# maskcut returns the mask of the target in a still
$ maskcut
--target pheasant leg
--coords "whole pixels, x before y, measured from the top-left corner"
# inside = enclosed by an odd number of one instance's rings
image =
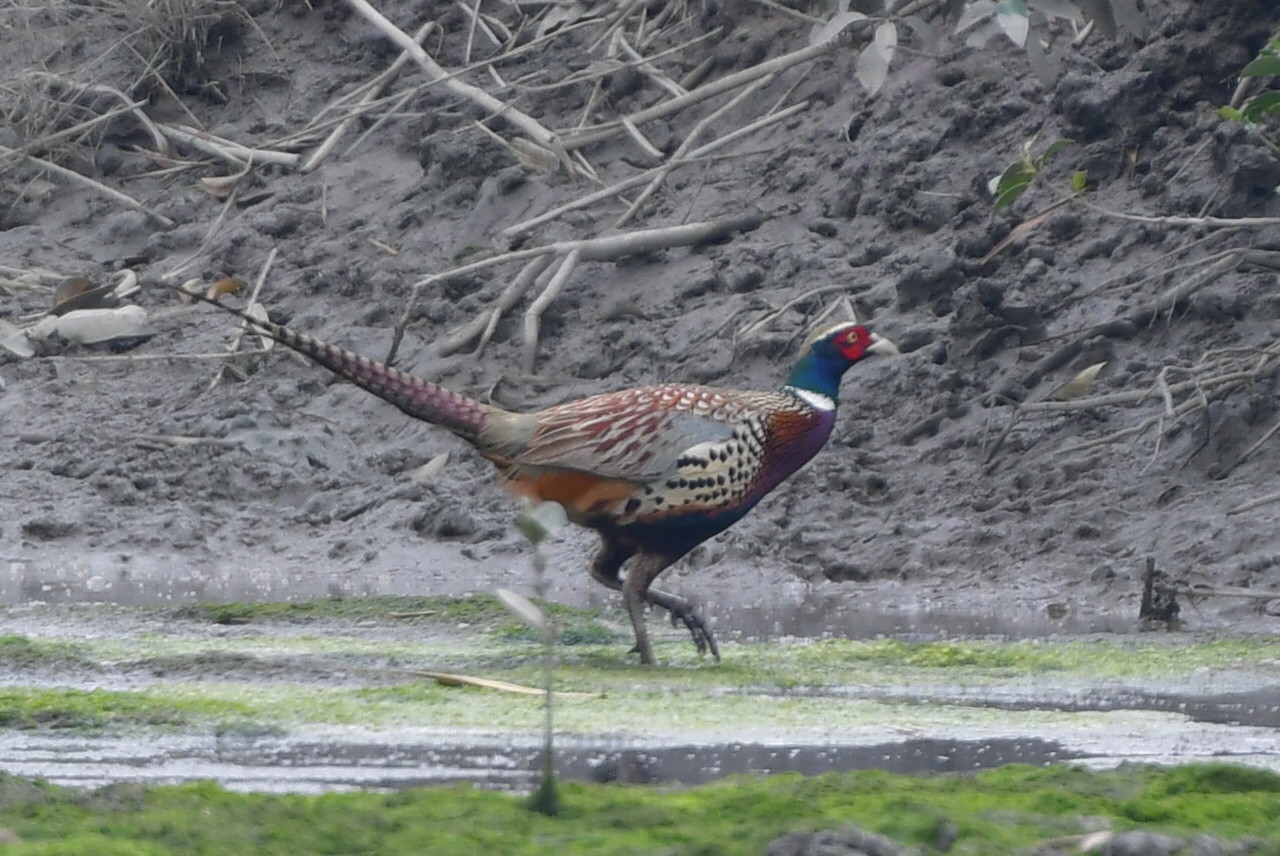
[[[655,662],[651,644],[645,622],[646,602],[644,596],[637,592],[634,586],[628,582],[622,589],[625,602],[632,622],[636,640],[633,650],[640,655],[640,660],[643,665],[654,666]]]
[[[700,615],[688,600],[670,593],[650,588],[647,594],[647,602],[666,609],[670,614],[673,625],[681,621],[689,631],[700,655],[704,655],[709,651],[718,663],[721,659],[713,634]]]

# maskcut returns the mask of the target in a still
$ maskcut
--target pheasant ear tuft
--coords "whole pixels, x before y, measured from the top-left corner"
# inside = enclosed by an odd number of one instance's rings
[[[817,342],[831,337],[844,330],[859,326],[856,321],[846,321],[840,323],[825,325],[814,330],[803,343],[800,350],[802,356],[808,353]]]

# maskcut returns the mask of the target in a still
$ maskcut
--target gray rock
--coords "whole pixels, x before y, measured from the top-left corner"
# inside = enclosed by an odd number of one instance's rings
[[[850,825],[837,829],[814,832],[798,831],[780,837],[769,844],[766,852],[768,856],[913,856],[918,850],[900,844],[880,835]]]

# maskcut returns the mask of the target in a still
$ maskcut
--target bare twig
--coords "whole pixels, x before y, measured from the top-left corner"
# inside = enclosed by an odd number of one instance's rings
[[[348,0],[349,4],[380,31],[412,56],[427,73],[433,82],[439,80],[449,91],[474,103],[493,114],[501,116],[524,133],[533,141],[553,152],[571,175],[576,171],[555,134],[532,117],[481,89],[451,76],[410,37],[384,16],[366,0]]]
[[[803,23],[815,25],[824,23],[823,19],[809,15],[797,10],[784,5],[776,0],[754,0],[752,1],[767,7]]]
[[[1082,204],[1096,212],[1117,219],[1156,225],[1192,227],[1203,226],[1226,229],[1245,228],[1280,225],[1280,217],[1225,218],[1202,216],[1198,217],[1180,216],[1151,216],[1112,211],[1082,199]]]
[[[1145,388],[1065,401],[1042,401],[1026,402],[1020,405],[1019,409],[1026,413],[1060,413],[1086,410],[1101,406],[1110,406],[1139,403],[1152,395],[1152,389]],[[1231,372],[1215,376],[1191,380],[1169,386],[1170,392],[1175,395],[1205,387],[1212,387],[1260,378],[1275,371],[1280,365],[1273,365],[1261,370],[1250,370]]]
[[[736,338],[740,340],[746,339],[765,329],[794,306],[812,299],[826,294],[859,290],[866,291],[866,286],[860,287],[855,284],[842,283],[841,284],[825,286],[807,291],[787,301],[779,308],[768,313],[763,317],[743,328],[738,334]]]
[[[1246,512],[1262,506],[1280,501],[1280,492],[1273,492],[1242,503],[1227,510],[1227,514],[1232,515]]]
[[[194,360],[192,361],[222,360],[260,355],[270,353],[263,349],[229,352],[225,351],[208,353],[169,353],[84,356],[78,355],[51,355],[43,359],[91,363],[106,362],[146,362]]]
[[[251,310],[257,299],[278,252],[278,248],[273,246],[260,271],[247,304]],[[248,324],[241,324],[227,350],[229,354],[237,351],[244,336],[249,332]],[[224,362],[210,383],[207,391],[214,389],[220,381],[224,375],[227,366]]]
[[[560,294],[582,257],[582,249],[575,248],[566,255],[560,266],[541,294],[534,301],[526,312],[524,319],[524,340],[523,366],[526,373],[532,373],[535,361],[542,315],[550,305]]]
[[[84,92],[91,92],[110,96],[117,99],[125,105],[151,137],[158,151],[163,154],[169,154],[171,149],[166,139],[140,106],[119,89],[105,84],[86,84],[50,72],[37,71],[29,73],[31,77],[52,81],[64,86]]]
[[[188,448],[201,445],[207,445],[223,447],[236,447],[243,444],[243,440],[238,438],[178,435],[135,434],[128,437],[130,441],[144,445],[163,447],[168,446],[182,448]]]
[[[808,108],[808,102],[802,102],[751,123],[692,151],[680,159],[673,157],[668,163],[651,169],[557,207],[537,216],[503,229],[504,236],[516,237],[524,234],[571,211],[586,207],[601,200],[619,195],[626,190],[645,183],[664,169],[695,163],[714,152],[743,138],[765,127],[778,123]]]
[[[1177,587],[1178,593],[1186,596],[1195,597],[1211,596],[1248,599],[1265,601],[1280,598],[1280,591],[1259,591],[1242,587],[1198,585],[1192,586],[1183,585]]]
[[[392,363],[423,288],[503,263],[530,259],[545,255],[565,255],[578,250],[581,261],[609,260],[632,255],[641,255],[677,246],[689,246],[722,239],[736,232],[754,230],[763,220],[757,214],[741,217],[629,232],[623,234],[560,242],[506,253],[471,263],[442,273],[430,275],[415,282],[397,325],[385,363]]]
[[[1214,479],[1220,479],[1225,477],[1252,455],[1268,441],[1280,431],[1280,421],[1276,421],[1262,436],[1231,463],[1214,475]]]
[[[795,51],[718,79],[696,89],[681,97],[671,99],[629,115],[628,120],[637,125],[668,115],[727,91],[732,90],[758,79],[787,69],[822,56],[835,48],[839,41],[834,40]],[[624,129],[620,120],[568,133],[562,142],[567,149],[574,149],[611,139]]]
[[[90,119],[59,131],[50,133],[28,142],[0,156],[0,164],[10,158],[16,158],[47,146],[55,141],[75,136],[96,126],[105,123],[146,103],[144,100],[136,102],[129,102],[119,107]]]
[[[166,229],[173,228],[175,224],[172,220],[126,194],[72,170],[29,154],[22,154],[6,146],[0,145],[0,154],[6,155],[13,154],[42,169],[76,183],[80,184],[144,214],[154,222]]]
[[[234,188],[223,204],[217,216],[206,232],[205,236],[200,245],[177,266],[163,274],[163,278],[172,278],[188,267],[198,258],[202,255],[214,238],[235,202],[240,188]],[[251,166],[245,165],[246,175]]]
[[[640,72],[647,76],[658,86],[677,98],[688,94],[687,90],[658,69],[645,57],[632,46],[620,32],[615,38],[615,42],[623,53],[630,57]]]
[[[475,350],[478,355],[487,344],[501,317],[519,301],[551,263],[554,256],[544,255],[530,260],[499,296],[492,307],[450,335],[440,346],[440,353],[445,356],[459,351],[478,336],[482,337]]]
[[[758,89],[776,79],[776,74],[764,77],[751,83],[725,104],[706,116],[695,125],[668,161],[657,172],[649,184],[623,215],[615,223],[615,228],[621,228],[635,215],[640,208],[658,189],[674,167],[674,162],[685,156],[708,126],[736,107]]]
[[[328,156],[339,140],[357,119],[363,110],[380,97],[382,90],[409,61],[412,56],[405,50],[369,87],[358,103],[357,108],[346,116],[315,151],[304,160],[299,168],[304,173],[312,171]],[[434,21],[425,24],[413,35],[414,44],[421,44],[432,31],[437,27]]]
[[[251,162],[260,164],[267,163],[277,164],[295,168],[301,159],[299,154],[274,150],[248,147],[238,143],[218,137],[208,132],[185,126],[160,125],[159,129],[164,135],[205,153],[224,159],[241,168]]]

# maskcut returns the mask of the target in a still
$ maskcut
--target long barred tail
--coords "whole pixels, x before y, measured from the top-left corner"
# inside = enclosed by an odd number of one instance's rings
[[[226,306],[211,298],[173,285],[168,287],[190,298],[214,305],[223,311],[239,317],[284,346],[305,356],[337,375],[397,407],[409,416],[443,427],[472,442],[476,442],[492,408],[477,401],[348,350],[331,345],[273,322],[260,321],[242,311]]]

